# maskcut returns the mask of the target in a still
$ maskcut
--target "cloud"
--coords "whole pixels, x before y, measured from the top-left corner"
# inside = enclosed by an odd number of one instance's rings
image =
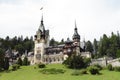
[[[46,29],[50,29],[50,34],[51,38],[53,37],[57,40],[61,40],[62,38],[67,39],[67,37],[70,37],[72,40],[72,36],[74,32],[74,26],[75,28],[74,22],[76,19],[79,35],[80,33],[82,40],[85,36],[86,40],[92,40],[95,38],[99,39],[100,36],[105,33],[105,34],[109,34],[112,32],[110,31],[117,32],[118,29],[119,31],[120,21],[120,11],[119,0],[0,0],[0,28],[2,28],[2,30],[0,30],[0,37],[4,37],[8,35],[12,37],[15,36],[21,36],[19,35],[28,36],[34,36],[34,35],[37,30],[40,23],[41,16],[42,12],[44,17],[44,22]],[[43,8],[43,12],[39,10],[42,6]]]

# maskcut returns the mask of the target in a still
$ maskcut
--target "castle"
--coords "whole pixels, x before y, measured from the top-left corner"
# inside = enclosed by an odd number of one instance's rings
[[[72,42],[68,37],[67,41],[64,42],[66,43],[59,45],[53,46],[49,46],[49,39],[50,35],[49,34],[49,30],[45,30],[45,28],[43,20],[43,15],[41,21],[41,22],[39,27],[37,31],[35,36],[33,37],[35,37],[34,44],[35,45],[34,48],[34,58],[32,58],[31,63],[32,64],[36,64],[41,62],[46,63],[62,63],[65,59],[66,61],[66,58],[74,53],[78,55],[79,54],[82,56],[87,57],[91,57],[91,54],[89,52],[85,52],[85,45],[82,46],[84,47],[81,47],[80,36],[78,33],[76,23],[75,24],[74,35],[73,33],[72,40],[73,38]]]

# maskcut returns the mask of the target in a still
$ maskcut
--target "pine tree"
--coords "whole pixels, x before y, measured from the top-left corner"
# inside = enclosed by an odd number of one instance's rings
[[[23,61],[23,65],[27,66],[28,64],[29,66],[29,62],[27,57],[24,57]]]
[[[1,47],[0,49],[0,71],[3,69],[4,65],[4,51]]]
[[[22,59],[19,57],[17,61],[17,64],[21,66],[22,66]]]
[[[88,51],[92,53],[93,51],[93,46],[91,42],[89,41],[87,41],[86,46],[86,51]]]
[[[5,57],[4,62],[4,70],[8,70],[9,68],[9,58],[7,57]]]

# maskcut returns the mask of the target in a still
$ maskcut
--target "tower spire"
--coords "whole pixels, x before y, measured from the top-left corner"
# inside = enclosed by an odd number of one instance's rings
[[[45,30],[45,29],[43,21],[43,15],[42,13],[41,22],[39,27],[39,31],[40,29],[43,33]]]
[[[43,22],[43,15],[42,13],[41,22]]]
[[[79,35],[77,30],[76,19],[75,22],[75,26],[74,30],[73,39],[80,39],[80,35]]]
[[[76,21],[75,19],[75,28],[77,28]]]

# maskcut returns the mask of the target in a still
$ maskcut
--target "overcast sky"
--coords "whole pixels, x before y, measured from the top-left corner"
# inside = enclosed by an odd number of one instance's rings
[[[24,37],[27,36],[34,36],[40,24],[41,16],[43,12],[44,22],[45,28],[50,30],[50,37],[60,41],[63,37],[65,41],[66,40],[68,36],[71,40],[74,32],[75,23],[75,19],[76,21],[78,29],[78,33],[80,34],[82,41],[85,37],[85,40],[89,40],[93,41],[94,38],[97,38],[98,41],[101,35],[106,34],[109,36],[110,36],[111,32],[117,33],[117,31],[120,31],[120,0],[0,0],[0,37],[4,38],[7,36],[13,37],[15,36],[19,36],[23,35]],[[43,7],[43,9],[41,12],[40,8]]]

